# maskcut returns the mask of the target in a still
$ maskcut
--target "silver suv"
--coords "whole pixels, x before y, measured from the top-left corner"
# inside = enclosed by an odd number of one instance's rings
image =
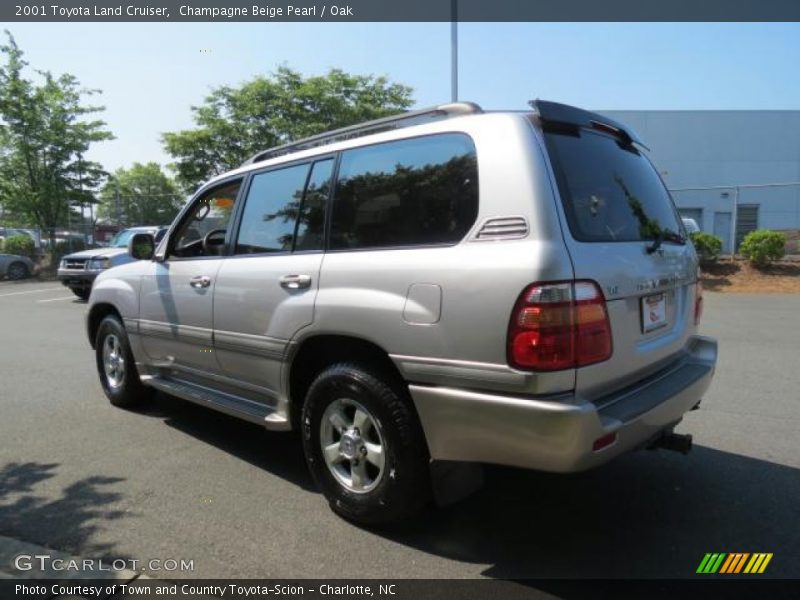
[[[60,260],[57,276],[63,285],[69,288],[75,295],[84,300],[88,299],[93,282],[98,274],[109,268],[131,262],[133,259],[127,251],[129,238],[138,233],[146,233],[151,235],[156,243],[160,241],[167,231],[166,227],[150,226],[126,228],[117,233],[106,247],[82,250],[65,256]]]
[[[131,237],[130,253],[140,260],[98,275],[92,290],[87,325],[103,389],[113,404],[131,408],[156,389],[277,430],[300,429],[309,468],[336,513],[369,525],[404,518],[424,505],[447,478],[460,484],[457,465],[492,463],[558,472],[582,471],[635,448],[660,446],[688,452],[692,438],[672,432],[685,413],[697,407],[712,378],[716,362],[717,342],[695,334],[703,306],[695,253],[665,186],[631,130],[598,114],[555,103],[535,101],[531,112],[485,112],[472,103],[457,103],[346,128],[259,153],[238,169],[206,183],[178,216],[158,246],[146,233]]]

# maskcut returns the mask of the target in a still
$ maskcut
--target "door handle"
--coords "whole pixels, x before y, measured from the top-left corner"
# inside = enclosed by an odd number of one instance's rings
[[[211,282],[211,278],[207,276],[195,276],[190,280],[190,284],[192,288],[199,289],[210,287],[209,286]]]
[[[312,279],[309,275],[299,274],[294,274],[292,275],[285,275],[279,278],[279,282],[280,286],[286,289],[294,290],[298,289],[302,289],[310,287]]]

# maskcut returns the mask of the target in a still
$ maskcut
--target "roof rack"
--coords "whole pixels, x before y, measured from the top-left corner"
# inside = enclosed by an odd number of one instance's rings
[[[484,112],[480,106],[471,102],[455,102],[377,119],[316,135],[261,151],[244,162],[242,166],[253,164],[264,160],[307,149],[368,135],[461,115],[475,114]]]

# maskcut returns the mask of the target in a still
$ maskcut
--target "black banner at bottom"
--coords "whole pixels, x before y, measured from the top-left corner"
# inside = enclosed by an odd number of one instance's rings
[[[594,580],[586,579],[564,580],[553,579],[533,580],[278,580],[246,579],[160,580],[141,578],[130,580],[98,579],[0,579],[0,598],[40,600],[62,597],[100,600],[115,599],[157,599],[208,600],[221,598],[235,600],[260,600],[280,598],[310,600],[355,600],[370,598],[389,600],[489,599],[494,600],[568,599],[645,598],[649,600],[672,598],[716,597],[729,599],[760,598],[779,599],[800,597],[800,580],[763,579],[723,577],[712,580],[699,577],[695,579],[671,580]]]

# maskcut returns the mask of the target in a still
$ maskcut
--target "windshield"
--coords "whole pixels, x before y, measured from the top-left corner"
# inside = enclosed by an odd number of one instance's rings
[[[584,129],[545,131],[546,146],[552,162],[570,230],[575,240],[589,242],[658,240],[677,241],[682,231],[674,205],[663,183],[650,162],[635,146],[605,134]]]
[[[108,246],[115,247],[127,247],[128,242],[130,238],[135,232],[134,230],[128,229],[120,232],[115,235],[110,242]]]

